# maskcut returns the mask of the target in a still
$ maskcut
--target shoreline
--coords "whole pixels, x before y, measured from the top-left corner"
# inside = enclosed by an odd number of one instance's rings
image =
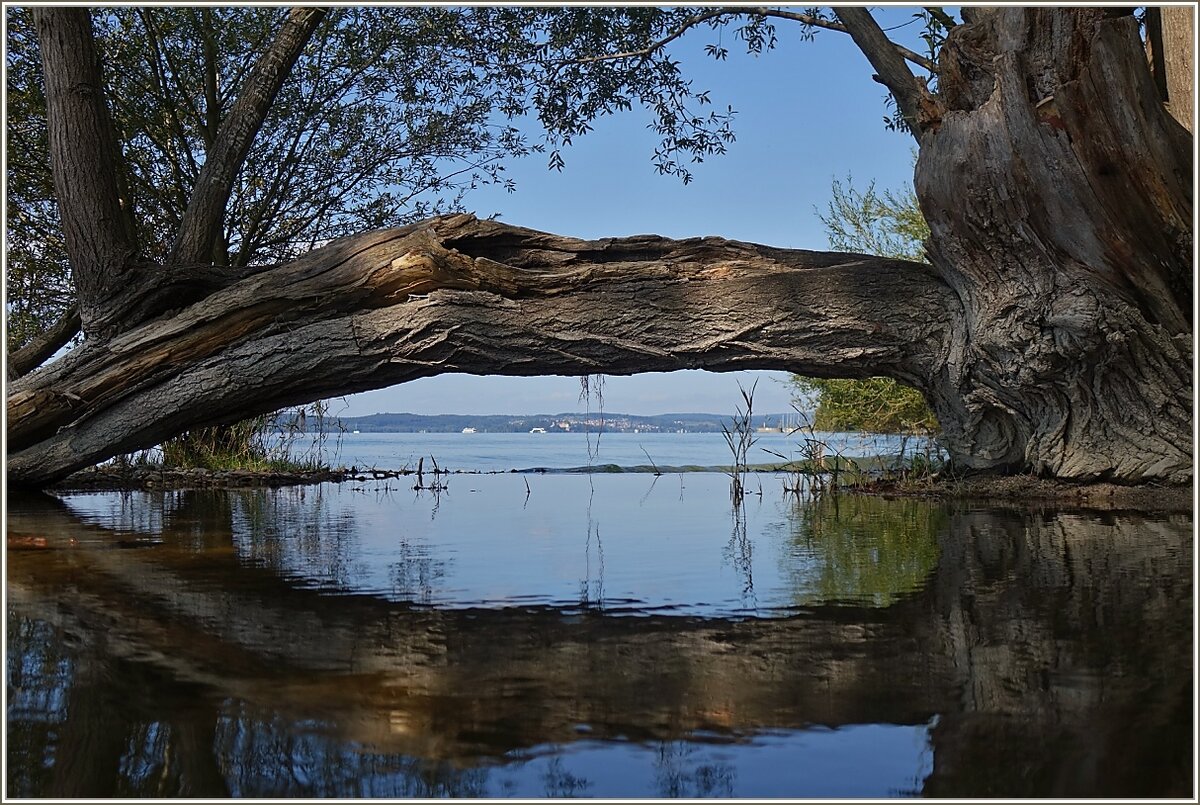
[[[1100,511],[1135,510],[1140,512],[1171,513],[1194,513],[1195,486],[1167,486],[1151,484],[1124,485],[1107,482],[1072,482],[1025,476],[980,476],[963,479],[952,479],[910,483],[885,481],[860,489],[857,493],[888,498],[927,498],[940,500],[983,503],[994,506],[1027,510],[1039,508],[1072,509]]]
[[[876,496],[887,498],[926,498],[1028,508],[1046,507],[1100,510],[1133,509],[1144,512],[1189,513],[1194,512],[1194,486],[1122,485],[1104,482],[1076,483],[1023,476],[994,476],[914,482],[878,481],[867,486],[840,490],[839,494]],[[58,493],[83,492],[168,491],[207,489],[252,489],[336,483],[386,481],[417,476],[413,469],[391,470],[349,468],[291,471],[172,469],[156,467],[117,468],[99,467],[77,472],[45,490]],[[552,470],[537,467],[502,471],[429,470],[423,473],[435,479],[451,475],[489,475],[559,473],[576,475],[587,468]],[[681,471],[704,471],[721,472],[721,468],[630,467],[614,469],[608,465],[598,465],[590,469],[597,474],[633,472],[672,474]]]

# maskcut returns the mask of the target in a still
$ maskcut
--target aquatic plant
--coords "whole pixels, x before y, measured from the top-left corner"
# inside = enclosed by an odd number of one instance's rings
[[[735,505],[739,504],[745,493],[745,477],[749,470],[748,454],[756,440],[752,425],[753,396],[757,385],[757,379],[748,391],[739,382],[738,386],[744,403],[744,408],[736,407],[731,426],[722,424],[722,433],[732,455],[733,462],[727,473],[731,479],[731,495]]]

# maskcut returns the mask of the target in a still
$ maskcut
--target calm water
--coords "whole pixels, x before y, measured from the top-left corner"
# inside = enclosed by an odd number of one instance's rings
[[[738,516],[730,508],[726,478],[710,472],[681,475],[454,475],[440,496],[382,482],[274,490],[106,494],[9,498],[8,539],[43,538],[45,548],[8,551],[8,796],[608,796],[867,797],[890,796],[1190,796],[1192,792],[1192,517],[982,508],[911,500],[785,498],[772,475]]]
[[[615,433],[594,434],[576,433],[476,433],[347,433],[327,438],[319,450],[334,465],[396,469],[415,466],[421,457],[429,468],[432,455],[439,465],[453,470],[492,472],[532,469],[568,469],[594,465],[681,467],[717,467],[732,464],[729,448],[721,433],[651,434]],[[830,453],[839,452],[847,456],[868,456],[893,455],[901,449],[901,438],[874,434],[818,433],[814,436],[827,445]],[[748,457],[750,464],[774,464],[780,462],[778,455],[799,459],[801,436],[776,433],[759,433]],[[303,455],[317,449],[309,440],[296,440],[292,452]],[[905,451],[910,453],[916,448],[916,440],[906,441]]]

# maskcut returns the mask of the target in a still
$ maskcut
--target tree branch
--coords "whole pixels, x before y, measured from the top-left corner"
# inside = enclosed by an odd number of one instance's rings
[[[647,58],[698,25],[722,16],[758,16],[791,20],[813,27],[844,33],[850,33],[845,25],[805,13],[765,7],[735,7],[718,8],[689,18],[666,36],[643,48],[637,50],[586,57],[574,61],[579,64],[635,58]],[[937,73],[937,65],[932,60],[896,43],[890,44],[906,59],[933,73]]]
[[[866,9],[854,7],[837,7],[836,13],[846,27],[848,32],[876,71],[876,79],[890,90],[913,135],[918,138],[921,130],[921,101],[928,93],[905,64],[905,60],[896,50],[894,45],[886,36],[878,24]]]
[[[779,369],[819,376],[891,376],[925,388],[943,371],[961,303],[928,265],[849,254],[784,250],[710,237],[676,241],[654,236],[582,241],[458,215],[339,240],[294,262],[258,272],[168,318],[145,324],[103,344],[83,348],[12,387],[8,398],[9,480],[39,484],[122,452],[154,445],[184,429],[240,419],[288,405],[449,372],[512,375],[630,373],[695,368],[714,370]]]
[[[29,373],[41,365],[66,344],[80,331],[81,323],[78,305],[70,308],[62,318],[30,342],[7,356],[7,377],[10,382]]]
[[[186,210],[168,262],[194,263],[210,261],[214,243],[223,225],[224,212],[236,177],[285,79],[326,12],[322,9],[293,9],[272,44],[257,62],[238,98],[217,132],[216,141],[207,155]]]
[[[827,20],[804,13],[761,7],[763,8],[741,9],[745,13],[752,13],[764,16],[791,20],[815,27],[847,34],[851,33],[847,26],[831,20]],[[883,37],[887,44],[906,60],[910,61],[933,73],[937,73],[937,66],[935,62],[924,56],[915,52],[904,46],[890,41]]]
[[[709,20],[733,13],[726,9],[719,9],[696,15],[687,19],[666,36],[643,48],[637,50],[611,54],[603,54],[595,56],[579,58],[573,61],[578,64],[584,64],[633,58],[647,58],[673,41],[677,39],[695,27]]]

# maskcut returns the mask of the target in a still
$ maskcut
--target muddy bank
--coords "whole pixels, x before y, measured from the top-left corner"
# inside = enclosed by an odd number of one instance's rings
[[[880,481],[857,490],[857,494],[881,495],[887,497],[922,497],[1007,504],[1024,507],[1038,506],[1108,510],[1128,509],[1141,511],[1188,512],[1193,511],[1195,495],[1193,486],[1123,485],[1108,483],[1071,483],[1027,476],[1010,476],[913,482]]]

